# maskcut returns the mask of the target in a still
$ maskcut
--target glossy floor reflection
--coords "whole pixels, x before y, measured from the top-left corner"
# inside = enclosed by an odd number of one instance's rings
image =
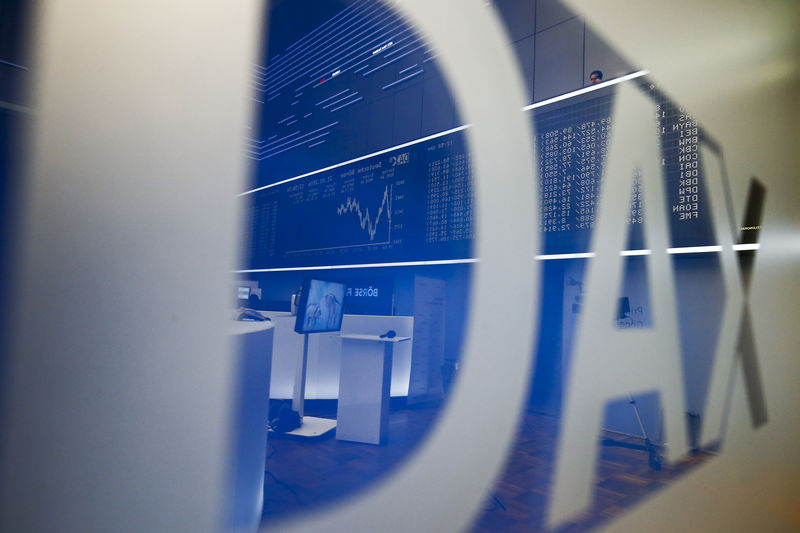
[[[387,443],[380,446],[337,441],[332,434],[317,440],[304,440],[269,436],[263,524],[273,525],[280,520],[339,501],[369,487],[371,483],[400,465],[423,439],[441,411],[440,405],[409,407],[395,400],[391,411]],[[483,511],[472,528],[473,533],[548,531],[544,526],[544,515],[551,487],[558,418],[526,411],[508,462],[494,489],[487,497]],[[630,509],[711,455],[695,454],[673,466],[664,465],[661,471],[649,467],[648,453],[636,448],[643,444],[642,439],[605,432],[598,441],[600,453],[593,507],[576,521],[559,529],[559,533],[587,531]],[[312,414],[332,416],[335,406],[323,410]]]
[[[297,437],[269,435],[267,450],[267,470],[262,524],[272,524],[283,519],[297,516],[305,511],[334,503],[357,493],[401,464],[421,442],[441,411],[440,403],[409,407],[403,398],[392,398],[386,443],[379,445],[365,444],[335,440],[335,430],[320,438],[302,440]],[[335,418],[336,401],[306,401],[306,415]]]
[[[473,533],[506,532],[528,532],[549,531],[544,525],[544,517],[552,484],[557,433],[559,420],[554,417],[528,412],[523,415],[523,423],[505,469],[485,504],[485,510],[472,529]],[[663,465],[661,470],[650,469],[648,452],[639,449],[645,443],[642,439],[604,431],[598,441],[600,453],[592,508],[574,522],[557,529],[559,533],[588,531],[631,508],[710,456],[706,454],[695,454],[672,466]]]

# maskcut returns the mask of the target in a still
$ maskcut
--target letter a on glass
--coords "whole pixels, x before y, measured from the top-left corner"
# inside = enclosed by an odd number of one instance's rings
[[[598,202],[599,212],[593,236],[594,257],[587,266],[583,313],[577,329],[574,354],[570,367],[557,454],[554,487],[547,520],[549,527],[557,526],[581,513],[590,505],[604,405],[609,401],[645,392],[658,392],[662,403],[665,430],[669,443],[666,447],[667,460],[671,462],[688,452],[685,418],[685,405],[673,267],[667,254],[669,226],[669,216],[655,118],[655,107],[642,92],[628,85],[622,85],[617,93],[609,153]],[[647,259],[649,291],[654,325],[649,329],[617,329],[613,321],[623,278],[623,259],[620,255],[628,232],[626,222],[633,176],[638,169],[641,176],[645,239],[652,251]]]

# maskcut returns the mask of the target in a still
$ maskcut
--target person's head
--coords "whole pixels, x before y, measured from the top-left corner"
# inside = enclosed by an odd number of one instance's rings
[[[249,308],[254,309],[260,309],[260,300],[259,296],[253,293],[251,293],[248,299],[248,304]]]
[[[603,75],[602,71],[598,70],[597,70],[590,72],[590,84],[592,85],[600,83],[603,81]]]

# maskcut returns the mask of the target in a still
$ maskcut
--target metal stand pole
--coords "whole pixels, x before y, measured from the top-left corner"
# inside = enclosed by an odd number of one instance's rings
[[[660,453],[659,446],[656,445],[650,440],[642,421],[636,402],[632,395],[629,393],[629,402],[633,407],[640,429],[645,440],[645,449],[648,453],[649,457],[649,466],[654,470],[661,470],[661,464],[662,460]]]
[[[304,334],[303,349],[301,357],[297,360],[297,368],[295,374],[295,379],[293,391],[292,410],[297,411],[301,418],[304,416],[304,404],[306,381],[309,335],[309,333]]]

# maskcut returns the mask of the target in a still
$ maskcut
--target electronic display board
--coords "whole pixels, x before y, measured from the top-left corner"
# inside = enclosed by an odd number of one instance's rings
[[[469,163],[461,132],[455,132],[305,177],[257,190],[242,197],[246,203],[245,239],[250,255],[249,264],[251,269],[410,261],[469,258],[472,235],[472,196]]]
[[[473,192],[465,130],[461,128],[326,170],[265,187],[242,195],[247,204],[246,240],[249,257],[246,270],[296,267],[430,261],[465,260],[472,258],[473,216]],[[613,132],[612,114],[615,90],[613,86],[527,111],[536,125],[538,161],[538,179],[540,187],[540,226],[543,254],[583,253],[588,252],[609,138]],[[700,163],[700,148],[705,136],[695,120],[683,110],[674,105],[643,78],[626,83],[637,83],[653,100],[661,146],[673,247],[710,245],[715,243]],[[640,227],[646,217],[642,210],[641,185],[632,172],[629,249],[645,248]],[[506,217],[513,223],[513,213],[497,214]]]

